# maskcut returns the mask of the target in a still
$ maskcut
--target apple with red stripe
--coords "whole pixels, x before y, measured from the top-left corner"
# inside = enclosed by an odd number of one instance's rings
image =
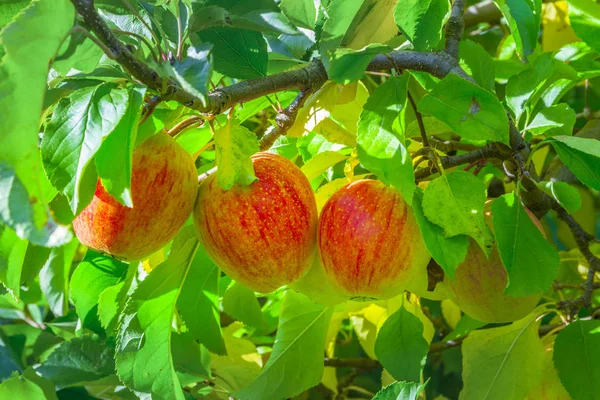
[[[134,150],[132,165],[131,192],[133,207],[129,208],[121,204],[109,194],[98,180],[94,197],[91,202],[73,221],[73,227],[77,237],[84,245],[122,260],[131,261],[140,261],[167,244],[176,234],[192,212],[197,193],[197,173],[191,156],[175,140],[165,133],[158,133],[147,139]]]
[[[320,257],[328,277],[333,285],[350,299],[363,301],[388,299],[401,293],[419,276],[426,274],[426,267],[431,257],[426,249],[417,223],[411,207],[407,204],[398,190],[375,180],[363,179],[348,184],[333,195],[324,206],[320,218],[318,232],[318,245]]]
[[[207,253],[220,268],[232,278],[257,292],[267,293],[295,281],[304,275],[311,265],[316,252],[317,211],[315,198],[309,182],[300,169],[288,159],[276,154],[261,152],[251,157],[257,179],[249,185],[236,184],[227,191],[220,187],[214,174],[201,184],[194,212],[194,222],[199,238]]]

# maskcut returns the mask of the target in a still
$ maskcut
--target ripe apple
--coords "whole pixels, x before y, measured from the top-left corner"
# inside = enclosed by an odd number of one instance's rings
[[[201,184],[194,212],[194,223],[200,240],[208,254],[219,267],[232,278],[257,292],[267,293],[296,280],[305,274],[311,265],[315,254],[316,230],[318,218],[315,198],[309,182],[302,172],[294,163],[279,155],[262,152],[251,156],[257,180],[246,186],[237,184],[227,191],[220,187],[214,175],[208,178]]]
[[[399,191],[375,180],[363,179],[348,184],[333,195],[324,206],[320,218],[318,234],[318,245],[321,259],[327,275],[333,284],[351,300],[381,300],[393,297],[401,293],[420,274],[426,273],[426,267],[431,257],[425,247],[419,228],[412,210],[405,201]]]
[[[489,260],[474,240],[470,237],[466,258],[456,269],[453,281],[446,277],[445,282],[449,290],[452,299],[463,312],[482,322],[495,323],[511,322],[523,318],[533,310],[539,302],[541,295],[518,297],[509,296],[504,293],[508,280],[508,276],[499,254],[497,247],[493,247]],[[492,201],[488,201],[484,208],[484,219],[492,230],[492,218],[490,210]],[[544,234],[543,228],[533,213],[526,209],[531,219]]]
[[[147,139],[135,149],[133,154],[131,188],[133,207],[129,208],[121,204],[110,195],[98,180],[94,197],[91,202],[73,221],[74,230],[79,240],[86,246],[126,261],[139,261],[161,248],[173,238],[192,212],[197,193],[197,173],[191,156],[166,133],[158,133]]]

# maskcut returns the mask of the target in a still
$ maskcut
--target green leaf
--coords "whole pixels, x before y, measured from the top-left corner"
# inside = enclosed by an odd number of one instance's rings
[[[44,393],[46,400],[58,400],[56,392],[56,388],[54,384],[50,381],[38,375],[32,367],[29,367],[23,372],[22,377],[23,377],[34,383],[40,387]]]
[[[390,78],[373,92],[365,104],[358,123],[357,140],[358,157],[362,165],[373,173],[384,182],[397,188],[402,194],[407,203],[411,205],[415,189],[414,174],[411,157],[404,144],[405,118],[407,103],[407,95],[408,73],[398,77]]]
[[[0,119],[2,123],[2,133],[0,137],[0,161],[4,164],[0,173],[0,202],[4,204],[7,191],[13,184],[19,186],[18,193],[11,193],[9,201],[22,201],[26,194],[29,201],[21,203],[18,211],[11,205],[11,210],[17,213],[10,218],[0,203],[0,217],[6,224],[15,228],[21,238],[30,238],[34,243],[42,245],[59,246],[71,239],[63,227],[56,224],[45,205],[53,195],[51,185],[43,173],[38,148],[39,126],[50,63],[55,56],[62,40],[72,27],[74,20],[74,8],[68,0],[32,2],[16,16],[14,20],[0,31],[0,41],[3,55],[0,65]],[[11,165],[15,172],[6,173],[4,169]],[[10,176],[15,173],[19,182]]]
[[[13,400],[47,400],[43,390],[41,387],[32,381],[22,376],[16,376],[6,380],[0,384],[0,398],[9,398]]]
[[[22,9],[29,5],[32,0],[13,0],[13,1],[2,3],[0,5],[0,27],[2,27],[9,23]]]
[[[13,168],[3,162],[0,162],[0,221],[7,226],[13,229],[20,238],[28,240],[37,245],[51,247],[55,247],[60,246],[68,242],[72,239],[72,234],[67,226],[62,225],[49,218],[39,228],[36,223],[36,203],[40,202],[30,198],[26,188],[20,180]]]
[[[461,318],[456,325],[453,331],[441,340],[448,341],[455,340],[461,337],[465,336],[469,333],[486,325],[486,323],[476,320],[464,313]]]
[[[20,239],[12,229],[4,229],[0,234],[0,280],[16,300],[20,298],[20,294],[22,278],[22,274],[27,248],[27,241]]]
[[[600,356],[600,320],[580,320],[572,323],[559,332],[554,345],[554,365],[562,383],[574,400],[596,400],[600,398],[600,366],[597,362]]]
[[[463,362],[463,377],[464,387],[460,394],[459,400],[481,399],[496,400],[522,400],[541,377],[545,350],[541,340],[538,335],[538,324],[534,318],[526,318],[507,326],[471,332],[462,344]]]
[[[459,235],[447,238],[445,237],[443,228],[431,222],[425,217],[422,204],[423,198],[423,190],[417,187],[413,203],[413,210],[427,249],[430,253],[433,259],[441,266],[445,273],[450,279],[454,280],[454,271],[464,260],[467,254],[468,242],[467,236],[463,235]]]
[[[460,64],[466,72],[474,78],[480,86],[493,93],[495,92],[495,66],[492,58],[486,50],[479,44],[470,40],[465,40],[460,42],[459,49],[459,58]]]
[[[85,73],[90,73],[97,67],[104,53],[99,46],[80,32],[73,32],[64,43],[59,52],[60,55],[55,58],[52,67],[63,76],[66,76],[72,68]]]
[[[319,41],[319,46],[322,52],[333,50],[340,46],[355,17],[363,5],[364,0],[348,0],[344,1],[331,1],[327,9],[327,19],[323,25],[322,32]]]
[[[77,385],[81,385],[87,382],[92,382],[114,374],[115,365],[113,360],[114,354],[114,347],[107,343],[103,343],[89,336],[83,336],[60,344],[41,365],[37,368],[37,372],[43,377],[53,382],[59,387],[64,387]]]
[[[19,373],[23,371],[23,364],[19,352],[15,349],[10,340],[10,339],[0,327],[0,381],[9,378],[14,371]]]
[[[509,78],[506,88],[506,101],[509,108],[514,112],[515,118],[518,122],[525,112],[527,105],[531,104],[534,93],[538,92],[553,74],[555,70],[556,62],[550,53],[544,53],[537,58],[533,64],[532,68],[526,70]]]
[[[583,0],[568,0],[569,20],[572,28],[576,35],[596,51],[600,51],[600,39],[597,34],[598,30],[600,27],[600,6],[596,3]]]
[[[443,228],[445,237],[448,238],[462,234],[471,236],[475,239],[485,254],[489,255],[494,241],[493,235],[484,220],[483,207],[486,200],[486,191],[484,183],[474,175],[463,171],[456,171],[434,179],[427,187],[424,193],[422,204],[425,217],[433,223]]]
[[[30,284],[38,276],[40,271],[50,256],[51,248],[35,246],[31,242],[28,243],[22,270],[21,275],[21,283]]]
[[[419,102],[418,107],[419,111],[433,116],[445,123],[455,132],[466,139],[491,140],[509,144],[508,120],[504,108],[493,94],[482,88],[454,74],[449,74],[427,95]]]
[[[420,382],[421,372],[425,364],[429,348],[429,345],[423,336],[423,324],[418,317],[408,311],[403,304],[400,308],[386,319],[378,332],[375,344],[375,353],[385,369],[398,381],[405,381]]]
[[[329,141],[322,135],[313,131],[307,135],[300,137],[296,143],[297,149],[301,156],[304,163],[306,163],[315,156],[321,153],[329,152],[331,149],[331,153],[335,153],[336,148],[340,148],[336,144]],[[316,176],[320,173],[310,174]]]
[[[517,46],[517,50],[523,58],[533,53],[537,45],[541,19],[542,9],[542,0],[494,0],[508,22]]]
[[[101,294],[108,288],[117,285],[120,281],[124,280],[128,270],[128,265],[108,256],[96,252],[89,249],[84,258],[79,264],[71,277],[70,286],[70,296],[75,306],[83,327],[91,330],[98,331],[99,326],[98,313],[98,306]]]
[[[600,190],[600,141],[596,139],[565,136],[555,136],[548,140],[553,146],[560,158],[582,183],[596,190]]]
[[[525,129],[535,135],[545,134],[546,136],[559,135],[571,135],[576,119],[576,112],[565,103],[561,103],[547,108],[542,109],[534,118]]]
[[[254,292],[243,285],[233,281],[224,293],[222,303],[224,312],[237,320],[242,322],[247,325],[258,328],[264,327],[266,323],[259,304],[257,300]]]
[[[390,52],[391,47],[379,44],[370,44],[360,50],[356,50],[344,48],[335,51],[328,55],[327,61],[325,65],[330,79],[336,82],[346,84],[356,81],[362,78],[367,67],[373,58],[378,54]]]
[[[520,297],[542,293],[550,287],[557,273],[560,260],[557,249],[544,238],[543,234],[530,218],[526,210],[521,204],[520,199],[516,198],[514,192],[502,196],[492,203],[493,224],[499,253],[508,274],[508,283],[505,292],[509,296]]]
[[[192,335],[188,333],[180,333],[172,335],[171,342],[174,367],[178,372],[182,372],[204,378],[211,378],[210,366],[211,356],[204,346],[198,344]]]
[[[131,184],[133,153],[136,143],[138,127],[146,88],[135,86],[128,93],[129,103],[124,115],[112,133],[102,143],[96,155],[95,162],[98,174],[106,191],[122,204],[128,207],[133,207],[131,192]]]
[[[395,382],[379,390],[372,400],[418,400],[421,393],[425,388],[426,383],[422,384],[414,382]]]
[[[276,34],[287,34],[294,35],[299,33],[284,14],[274,11],[277,10],[276,5],[272,2],[266,7],[262,6],[267,4],[258,5],[252,2],[252,8],[244,7],[244,3],[238,2],[237,5],[242,5],[243,10],[238,7],[230,7],[218,1],[213,1],[212,4],[218,4],[224,6],[208,5],[212,2],[192,2],[192,11],[189,21],[189,32],[195,32],[213,27],[221,27],[245,29],[254,31],[271,33]]]
[[[331,167],[347,159],[347,156],[334,151],[324,151],[317,154],[309,160],[303,165],[301,169],[305,176],[311,181],[319,176],[325,172]]]
[[[177,308],[190,333],[213,353],[220,354],[225,354],[226,350],[220,325],[219,308],[218,302],[219,296],[219,282],[220,272],[218,268],[212,261],[200,245],[195,256],[188,269],[177,303]]]
[[[212,57],[211,52],[213,45],[209,43],[202,43],[197,45],[188,47],[187,56],[183,61],[179,61],[174,64],[172,70],[175,77],[184,90],[200,99],[203,105],[206,105],[208,97],[208,84],[210,83],[212,74]]]
[[[217,175],[217,179],[219,184],[224,190],[228,190],[237,182],[248,185],[256,179],[253,166],[250,156],[259,151],[258,141],[255,134],[243,126],[232,124],[234,123],[230,120],[223,126],[215,132],[214,137],[216,151]]]
[[[542,181],[537,184],[539,188],[551,196],[570,213],[574,213],[581,208],[581,195],[579,190],[565,182],[553,181]]]
[[[323,352],[328,327],[332,310],[318,305],[308,298],[293,291],[286,291],[281,308],[279,324],[274,347],[269,359],[261,373],[251,385],[234,395],[242,400],[258,398],[262,399],[291,398],[318,384],[321,380],[323,373]]]
[[[448,0],[409,0],[407,1],[398,1],[394,8],[394,19],[399,28],[413,45],[416,50],[425,50],[434,49],[439,42],[442,36],[442,28],[450,15],[450,4]]]
[[[222,28],[214,27],[200,32],[199,35],[203,42],[208,42],[213,44],[214,67],[216,71],[230,77],[244,79],[266,76],[268,61],[267,50],[267,46],[266,42],[261,34],[257,32],[242,29]]]
[[[427,135],[428,136],[444,134],[448,133],[452,133],[451,129],[444,123],[435,118],[431,117],[423,117],[423,122]],[[419,128],[418,121],[414,120],[408,126],[406,130],[405,137],[407,138],[420,137],[421,133]]]
[[[108,84],[85,88],[72,93],[68,98],[63,98],[55,110],[51,120],[43,137],[41,151],[45,169],[52,184],[68,198],[72,210],[76,215],[92,199],[96,185],[95,173],[94,168],[89,168],[103,141],[114,131],[127,109],[129,102],[129,93],[124,89],[118,89]]]
[[[68,281],[70,274],[72,263],[79,244],[78,240],[74,240],[67,245],[57,248],[53,248],[47,261],[39,273],[40,287],[48,302],[50,309],[54,315],[58,317],[65,316],[68,312]]]
[[[279,5],[282,12],[297,26],[309,29],[313,29],[316,23],[317,17],[317,10],[315,6],[315,2],[312,0],[282,0]]]
[[[125,306],[128,292],[136,272],[136,268],[129,268],[124,279],[112,286],[109,286],[100,293],[98,301],[98,308],[97,312],[100,323],[106,332],[112,332],[115,328],[118,321],[118,317]]]
[[[171,338],[171,325],[176,302],[187,273],[199,245],[195,234],[192,229],[184,229],[174,240],[169,258],[154,269],[137,287],[131,295],[121,316],[117,336],[116,359],[117,373],[122,382],[139,396],[184,400],[184,396],[173,366],[170,342]]]

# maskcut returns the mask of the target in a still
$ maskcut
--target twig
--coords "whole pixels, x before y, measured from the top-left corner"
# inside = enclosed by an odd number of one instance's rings
[[[498,144],[492,143],[468,153],[452,156],[439,157],[443,168],[449,168],[478,161],[482,159],[493,158],[502,158],[497,145]],[[436,167],[432,167],[419,170],[415,172],[415,180],[418,182],[438,172]]]
[[[71,29],[71,33],[81,33],[93,42],[105,53],[107,57],[114,60],[116,59],[116,55],[103,43],[82,26],[75,26]]]
[[[201,124],[205,121],[200,115],[194,115],[178,123],[169,130],[165,130],[167,134],[173,137],[179,133],[192,126],[196,124]]]
[[[130,36],[142,41],[148,48],[152,56],[156,63],[160,63],[159,55],[156,54],[152,45],[148,40],[148,39],[139,34],[127,31],[125,31],[117,29],[112,29],[113,32],[117,34],[125,35]]]
[[[430,144],[427,135],[422,116],[420,112],[418,111],[417,106],[412,95],[408,91],[407,95],[415,114],[416,119],[418,124],[421,136],[423,146],[426,147],[430,147]]]
[[[554,282],[553,287],[553,289],[557,291],[565,289],[585,290],[586,287],[584,282],[580,284],[561,282]],[[594,290],[600,289],[600,282],[594,282],[591,287],[593,291]]]
[[[458,338],[457,339],[444,342],[440,342],[432,343],[430,347],[429,354],[435,354],[454,347],[460,346],[466,337],[467,336],[463,336]]]
[[[293,125],[296,119],[298,111],[303,105],[309,96],[311,94],[317,90],[322,84],[320,80],[310,88],[301,91],[292,102],[291,104],[276,115],[276,126],[274,127],[263,136],[260,142],[260,147],[261,151],[267,150],[273,145],[277,138],[285,134]]]
[[[572,233],[580,251],[585,258],[588,264],[588,274],[585,283],[582,295],[577,298],[562,301],[558,303],[558,307],[567,311],[573,316],[581,307],[590,307],[592,303],[592,296],[594,288],[594,282],[595,274],[600,271],[600,259],[595,256],[591,251],[589,247],[590,241],[594,241],[595,237],[585,231],[565,209],[557,203],[553,208],[557,213],[558,217],[568,225]]]
[[[376,360],[371,359],[366,357],[362,358],[327,358],[327,356],[324,360],[324,365],[329,367],[342,368],[372,369],[381,367],[381,364]]]
[[[446,34],[445,51],[456,60],[458,58],[459,48],[459,44],[463,34],[465,25],[464,20],[464,11],[466,0],[453,0],[451,15],[445,27]]]
[[[157,106],[162,100],[159,96],[153,96],[144,104],[142,112],[142,117],[140,120],[138,125],[142,125],[152,114]]]

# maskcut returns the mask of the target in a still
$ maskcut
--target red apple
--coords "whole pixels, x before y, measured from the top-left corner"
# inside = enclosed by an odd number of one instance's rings
[[[95,194],[90,204],[73,220],[74,231],[81,242],[86,246],[126,261],[138,261],[145,258],[162,247],[173,238],[192,212],[197,193],[197,173],[191,156],[166,133],[158,133],[147,139],[134,150],[131,186],[133,207],[129,208],[121,204],[109,194],[98,180]]]
[[[399,191],[378,181],[365,179],[353,182],[336,192],[325,205],[321,214],[318,233],[318,243],[320,256],[328,276],[332,282],[351,299],[366,300],[391,298],[399,294],[419,276],[426,273],[426,267],[431,257],[425,247],[419,228],[412,210],[405,201]]]
[[[257,292],[266,293],[297,280],[307,272],[314,258],[317,217],[316,201],[310,183],[299,168],[289,160],[279,155],[261,152],[251,156],[257,180],[247,186],[237,184],[227,191],[220,187],[214,174],[201,184],[194,214],[194,221],[200,240],[208,254],[219,267],[232,278]]]

